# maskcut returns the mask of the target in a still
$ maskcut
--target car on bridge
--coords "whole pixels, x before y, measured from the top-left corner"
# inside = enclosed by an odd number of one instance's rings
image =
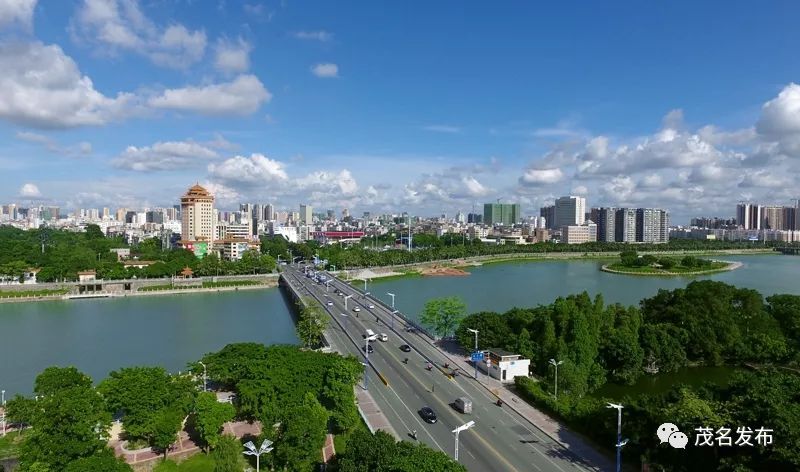
[[[385,333],[381,333],[378,337],[379,340],[383,342],[389,341],[388,340],[388,335]]]
[[[399,349],[404,352],[411,352],[411,350],[412,350],[410,346],[406,344],[404,344],[400,346]]]
[[[356,312],[360,312],[362,310],[357,306],[355,307],[354,307],[352,311]]]
[[[376,307],[372,304],[369,304],[368,307],[369,309],[373,309]]]
[[[372,353],[374,352],[374,349],[372,345],[371,344],[367,344],[367,346],[363,347],[362,346],[362,351],[364,351],[371,354]]]
[[[332,301],[328,301],[327,304],[327,306],[333,306],[333,302]]]
[[[427,422],[432,424],[437,422],[437,417],[435,413],[431,408],[426,406],[419,410],[419,413],[423,420]]]

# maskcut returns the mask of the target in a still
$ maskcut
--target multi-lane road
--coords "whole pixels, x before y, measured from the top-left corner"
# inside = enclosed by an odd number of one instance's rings
[[[474,427],[459,434],[459,461],[471,471],[558,471],[597,470],[551,439],[510,408],[496,405],[494,396],[471,378],[472,372],[461,372],[456,378],[445,375],[451,371],[443,367],[447,360],[437,349],[418,335],[406,332],[404,321],[395,317],[393,331],[391,310],[342,281],[334,278],[328,285],[316,283],[295,266],[286,266],[284,273],[295,287],[302,286],[300,295],[319,300],[333,319],[329,331],[331,343],[338,349],[365,359],[363,334],[369,329],[376,333],[386,333],[389,340],[371,342],[375,352],[368,354],[368,389],[391,424],[403,439],[412,440],[410,433],[416,431],[418,440],[453,457],[454,451],[454,429],[471,420],[475,422]],[[450,405],[459,397],[467,397],[473,401],[473,414],[461,414]],[[425,423],[418,411],[425,406],[433,408],[439,420],[433,424]],[[413,349],[408,353],[401,351],[400,346],[406,344]],[[335,290],[351,296],[347,300]],[[430,370],[426,369],[428,362],[435,366]]]

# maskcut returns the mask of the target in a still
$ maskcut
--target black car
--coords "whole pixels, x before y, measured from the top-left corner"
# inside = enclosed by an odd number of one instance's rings
[[[362,347],[362,351],[364,351],[368,353],[373,353],[374,351],[373,345],[369,344],[365,347]]]
[[[411,347],[409,345],[405,344],[404,344],[400,346],[400,350],[404,352],[409,352],[411,351]]]
[[[429,407],[424,407],[418,411],[423,420],[429,423],[436,423],[437,417],[434,411]]]

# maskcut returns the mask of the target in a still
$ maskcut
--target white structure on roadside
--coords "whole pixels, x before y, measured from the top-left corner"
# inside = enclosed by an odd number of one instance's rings
[[[490,349],[484,352],[484,360],[479,363],[483,371],[492,377],[506,383],[513,383],[516,376],[529,377],[530,360],[521,358],[520,354],[516,354],[500,349]]]

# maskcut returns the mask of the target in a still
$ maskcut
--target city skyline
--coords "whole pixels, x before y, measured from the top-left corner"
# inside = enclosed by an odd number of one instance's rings
[[[296,209],[300,203],[323,209],[423,214],[470,212],[472,205],[495,201],[519,203],[528,217],[563,194],[586,197],[590,207],[665,207],[676,224],[700,216],[730,216],[739,200],[790,206],[799,193],[791,176],[800,174],[800,69],[787,49],[770,47],[800,39],[788,20],[800,12],[798,5],[732,5],[724,9],[691,4],[694,14],[688,18],[680,7],[642,14],[636,4],[588,5],[576,12],[557,5],[465,6],[464,16],[451,19],[452,4],[429,5],[411,29],[400,5],[361,5],[349,15],[334,15],[339,6],[268,2],[196,4],[103,1],[42,3],[26,0],[0,9],[0,62],[6,70],[0,100],[0,202],[29,201],[66,208],[169,207],[191,182],[197,181],[215,194],[220,207],[233,209],[242,201]],[[361,24],[361,18],[390,18],[380,32]],[[681,38],[666,36],[664,27],[681,22]],[[29,79],[45,72],[49,80]]]

